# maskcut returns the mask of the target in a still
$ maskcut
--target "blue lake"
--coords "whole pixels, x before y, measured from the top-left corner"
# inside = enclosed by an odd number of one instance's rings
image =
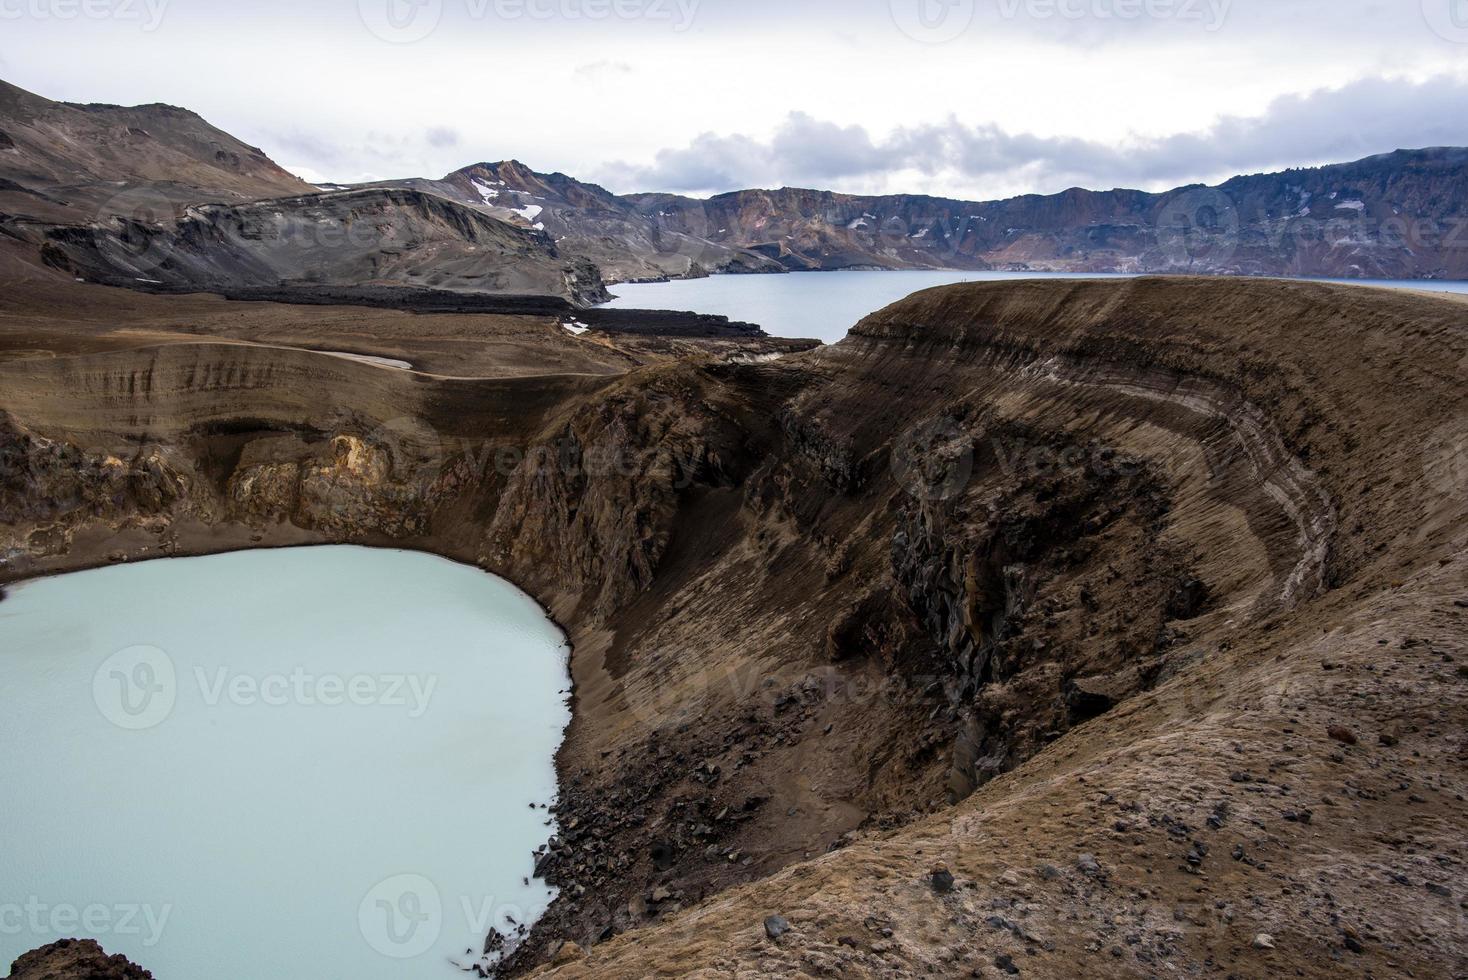
[[[478,569],[417,553],[329,546],[165,560],[85,572],[19,585],[0,606],[0,946],[0,963],[62,937],[89,936],[165,978],[446,978],[479,963],[490,928],[509,933],[543,914],[555,892],[532,877],[533,851],[555,831],[545,807],[558,789],[553,759],[567,725],[568,653],[562,633],[529,596]]]
[[[777,275],[724,275],[663,283],[625,284],[610,287],[616,298],[608,306],[615,308],[667,309],[720,315],[761,325],[771,336],[813,338],[832,344],[843,338],[851,326],[867,315],[922,289],[961,282],[1054,279],[1130,278],[1118,275],[932,271],[844,271]],[[1329,280],[1361,285],[1468,293],[1468,282],[1359,280]]]

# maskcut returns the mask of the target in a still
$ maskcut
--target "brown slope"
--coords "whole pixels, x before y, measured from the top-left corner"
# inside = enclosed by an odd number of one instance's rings
[[[131,107],[53,102],[0,80],[0,189],[0,209],[46,217],[88,217],[132,213],[134,203],[126,192],[148,187],[166,199],[182,203],[242,201],[304,193],[315,188],[280,168],[259,149],[239,141],[188,110],[160,104]]]
[[[598,945],[595,922],[620,920],[616,901],[580,903],[582,918],[549,918],[545,955],[566,938],[595,948],[568,951],[548,976],[748,975],[869,977],[1023,975],[1455,975],[1468,965],[1462,884],[1467,698],[1459,665],[1468,649],[1464,366],[1463,304],[1380,292],[1296,284],[1147,281],[955,287],[919,294],[866,320],[844,344],[805,359],[818,374],[791,402],[776,488],[747,492],[738,518],[749,531],[659,590],[604,668],[581,664],[582,699],[566,752],[567,775],[600,791],[571,811],[598,837],[615,796],[649,780],[606,773],[641,757],[637,731],[665,724],[663,746],[684,750],[694,780],[676,790],[702,817],[764,785],[768,808],[717,845],[760,856],[800,841],[810,858],[760,882],[698,902],[710,871],[686,829],[672,870],[651,869],[631,904],[664,887],[676,898],[651,906],[656,924]],[[828,855],[812,825],[837,802],[903,800],[935,814],[895,833],[876,823]],[[876,701],[842,686],[867,670],[896,685]],[[894,471],[938,477],[916,496],[893,483]],[[946,774],[950,791],[981,787],[952,809],[934,800]],[[928,874],[941,863],[958,878],[953,893],[935,891]],[[711,790],[698,788],[704,751],[723,774]],[[684,821],[669,794],[638,808]],[[778,913],[794,928],[773,942],[761,924]],[[782,737],[765,741],[743,718],[772,720]],[[739,555],[760,547],[765,560],[747,567]],[[843,613],[836,596],[866,596]],[[825,583],[798,570],[825,565]]]

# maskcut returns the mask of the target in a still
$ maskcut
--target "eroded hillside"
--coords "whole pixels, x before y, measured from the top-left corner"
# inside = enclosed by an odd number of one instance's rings
[[[563,894],[522,948],[514,969],[572,976],[1155,974],[1450,975],[1468,969],[1464,923],[1465,635],[1468,595],[1464,305],[1448,299],[1315,284],[1178,280],[967,285],[924,292],[866,319],[842,345],[771,361],[729,344],[645,353],[543,327],[548,358],[595,342],[606,369],[452,379],[216,336],[120,348],[109,330],[76,349],[1,361],[4,578],[163,554],[329,541],[406,545],[476,562],[531,589],[574,638],[575,717],[561,753],[560,832],[535,862]],[[395,333],[391,352],[412,362],[414,339]]]

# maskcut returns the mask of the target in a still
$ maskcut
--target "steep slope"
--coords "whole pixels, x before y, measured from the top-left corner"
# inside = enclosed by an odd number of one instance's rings
[[[98,282],[127,286],[140,284],[186,291],[291,285],[342,286],[398,285],[477,293],[562,296],[584,306],[607,299],[597,268],[582,257],[564,257],[545,234],[506,223],[443,198],[416,191],[361,189],[238,205],[190,206],[172,227],[123,218],[103,225],[56,227],[18,226],[39,244],[46,263]]]
[[[1444,298],[1319,284],[1184,278],[968,285],[924,292],[867,319],[839,346],[770,362],[713,355],[639,365],[621,376],[442,379],[301,351],[207,341],[1,361],[0,580],[115,560],[255,545],[348,541],[422,548],[475,562],[525,585],[566,624],[574,641],[575,717],[561,753],[560,832],[533,861],[562,897],[521,948],[519,966],[561,976],[737,975],[946,976],[1018,970],[1029,976],[1456,974],[1468,967],[1464,912],[1468,603],[1464,304]]]
[[[563,885],[596,884],[543,923],[546,976],[607,978],[669,974],[891,976],[1022,974],[1455,975],[1468,966],[1462,883],[1467,702],[1460,663],[1468,647],[1462,304],[1288,283],[1142,282],[957,287],[920,294],[866,320],[844,344],[762,373],[811,372],[781,412],[784,444],[761,455],[723,519],[740,531],[680,540],[678,518],[649,592],[578,665],[578,715],[564,754],[571,825],[551,849]],[[707,898],[734,879],[728,855],[787,870]],[[606,882],[597,867],[631,854],[635,888],[622,867]],[[630,831],[617,817],[628,802],[649,827]],[[709,511],[685,502],[688,523],[707,523]]]
[[[59,220],[73,220],[132,213],[149,193],[178,204],[245,201],[305,193],[314,188],[280,168],[259,149],[243,143],[187,110],[165,105],[136,106],[86,105],[53,102],[0,80],[0,211]]]

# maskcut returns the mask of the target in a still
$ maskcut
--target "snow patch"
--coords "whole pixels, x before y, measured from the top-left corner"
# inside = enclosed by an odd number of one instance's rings
[[[489,204],[496,200],[500,194],[500,190],[497,188],[484,183],[476,179],[472,179],[471,182],[479,194],[483,203]]]

